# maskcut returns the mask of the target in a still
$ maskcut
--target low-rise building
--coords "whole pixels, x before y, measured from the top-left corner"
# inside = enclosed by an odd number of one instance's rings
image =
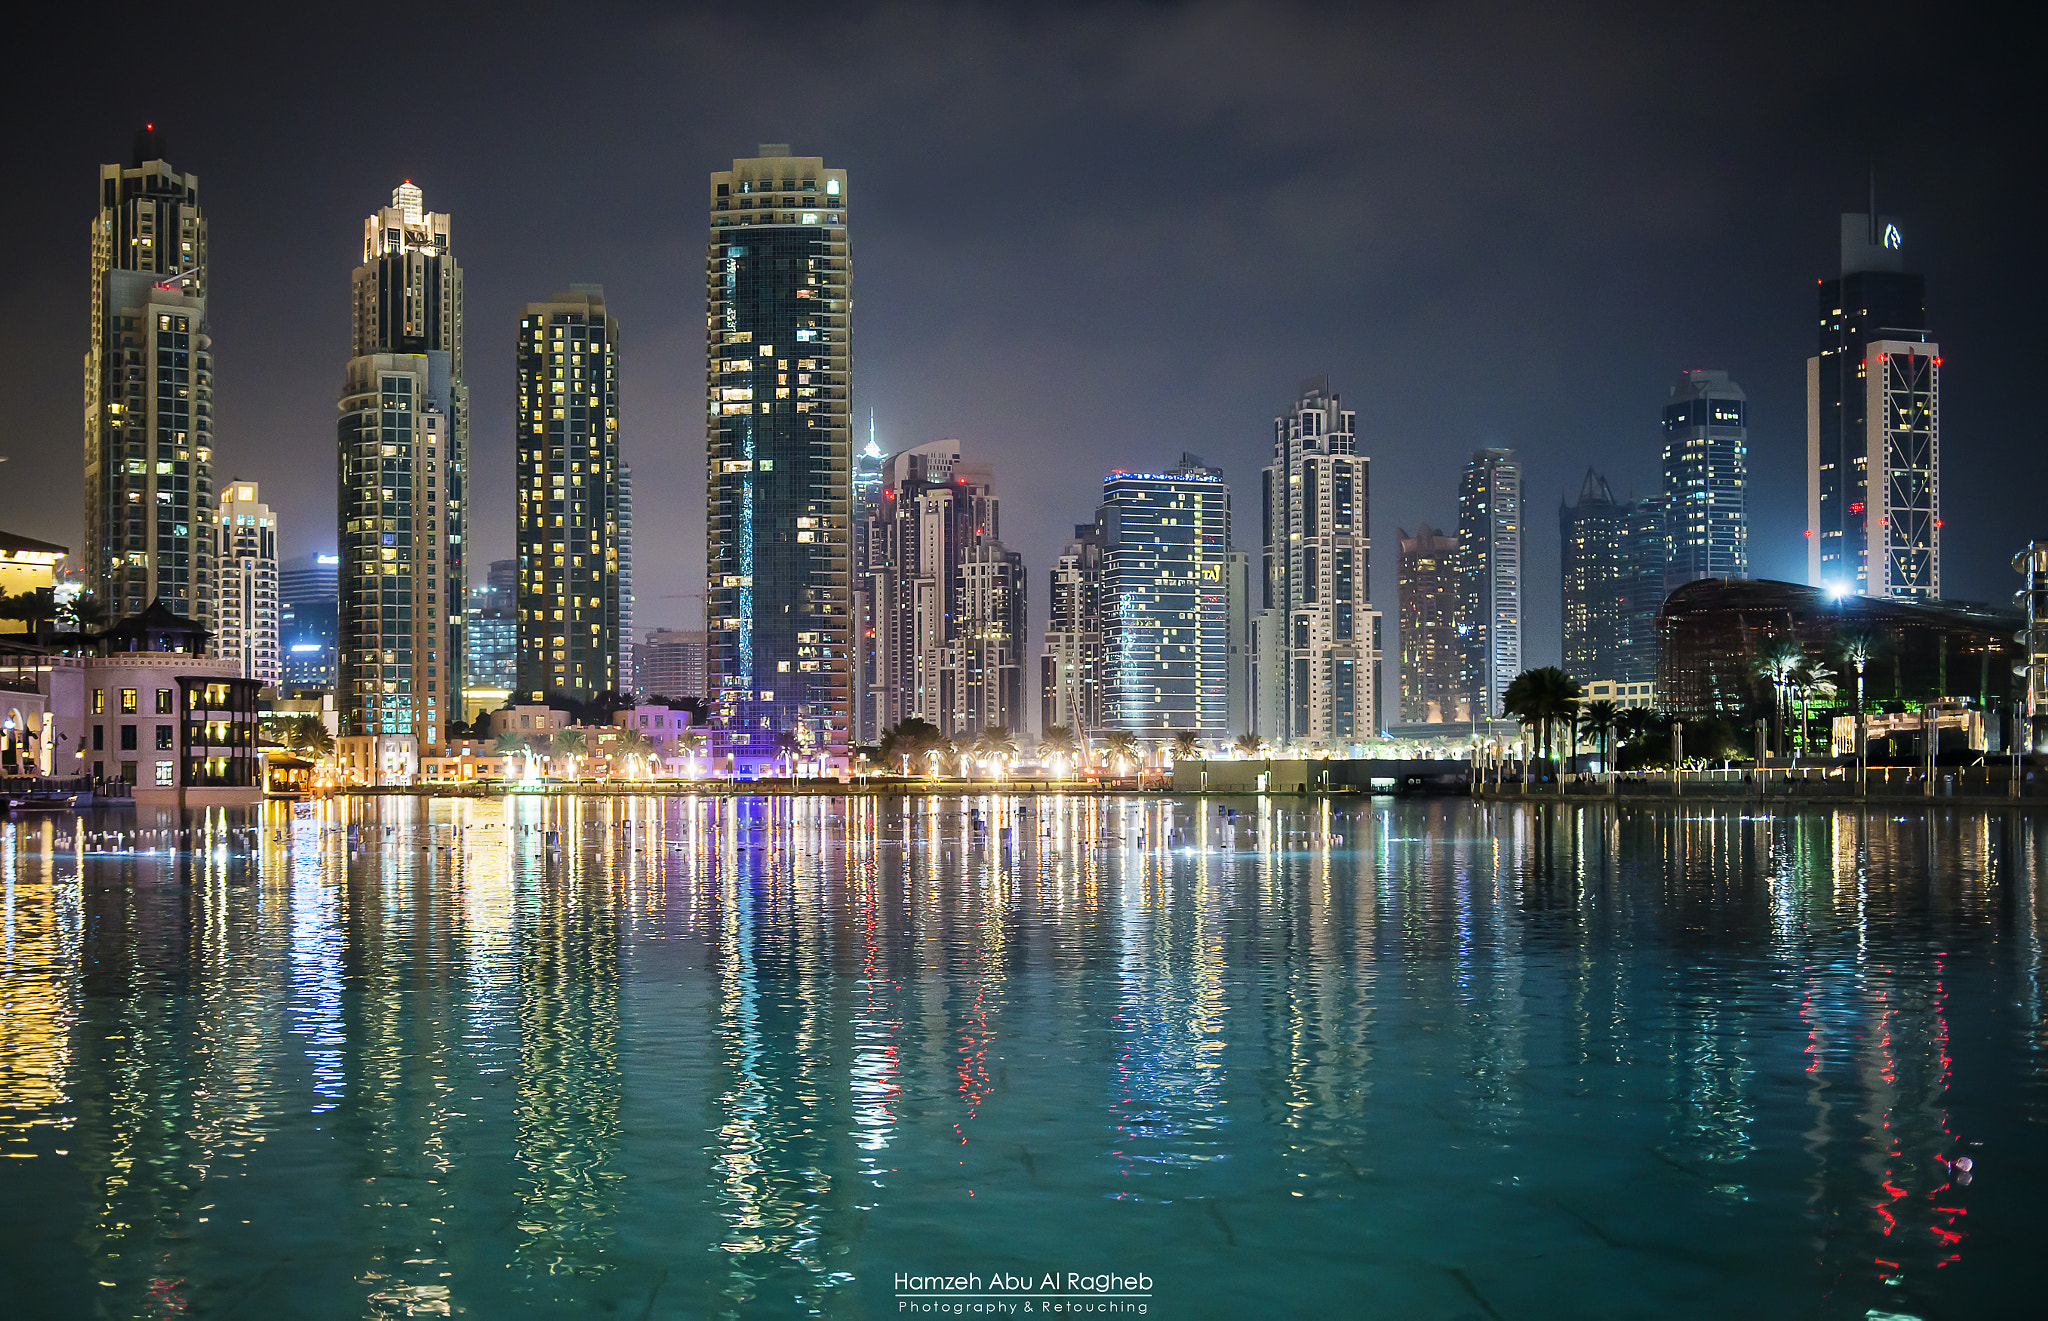
[[[1616,707],[1626,709],[1637,708],[1650,709],[1655,707],[1655,684],[1651,682],[1629,682],[1613,680],[1590,680],[1582,682],[1581,704],[1599,701],[1612,702]]]
[[[76,672],[84,700],[78,726],[83,756],[72,758],[96,778],[122,780],[133,788],[137,804],[181,804],[185,806],[243,806],[261,803],[266,776],[257,738],[259,679],[242,677],[238,661],[209,657],[209,631],[157,603],[96,636]]]

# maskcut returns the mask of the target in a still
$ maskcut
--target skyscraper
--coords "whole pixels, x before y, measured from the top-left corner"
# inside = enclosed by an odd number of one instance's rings
[[[635,688],[637,638],[635,601],[633,587],[633,557],[632,478],[631,466],[620,456],[617,493],[618,515],[618,590],[619,600],[618,653],[615,688],[623,692]]]
[[[212,598],[212,359],[207,314],[207,228],[196,175],[177,173],[163,158],[164,140],[149,126],[135,136],[131,165],[101,166],[97,213],[92,224],[92,333],[85,359],[85,582],[113,619],[139,614],[154,599],[210,628]]]
[[[1048,614],[1041,668],[1041,730],[1064,726],[1085,739],[1102,727],[1102,531],[1095,523],[1076,526],[1073,539],[1065,544],[1049,574]]]
[[[1015,730],[1022,725],[1024,598],[1021,558],[1000,543],[999,505],[990,468],[963,462],[957,439],[924,444],[889,456],[864,540],[870,559],[859,592],[875,604],[878,726],[892,726],[911,718],[926,719],[950,737],[973,736],[995,725]]]
[[[219,580],[213,607],[215,656],[236,662],[241,677],[258,680],[266,688],[277,688],[283,680],[280,650],[280,611],[276,521],[269,507],[261,501],[257,483],[230,482],[224,489],[214,528],[214,558]]]
[[[530,303],[521,311],[517,360],[519,421],[517,428],[517,609],[519,633],[516,690],[522,699],[536,701],[558,691],[580,702],[621,687],[621,473],[618,426],[618,328],[597,285],[576,285],[550,301]]]
[[[299,556],[282,563],[279,572],[280,635],[284,688],[293,691],[332,691],[336,680],[337,599],[339,555],[316,553]]]
[[[1560,504],[1560,522],[1564,670],[1581,681],[1653,682],[1656,668],[1654,620],[1663,599],[1668,557],[1667,500],[1659,497],[1626,502],[1616,500],[1606,479],[1589,468],[1576,504]]]
[[[1380,615],[1370,607],[1370,461],[1357,453],[1354,412],[1342,409],[1325,376],[1305,381],[1296,403],[1274,422],[1273,461],[1263,471],[1264,533],[1262,606],[1258,637],[1258,731],[1272,742],[1337,748],[1371,737],[1377,732]]]
[[[466,461],[468,398],[463,369],[462,273],[450,249],[449,216],[424,211],[422,191],[407,180],[364,226],[363,264],[355,269],[352,350],[339,409],[339,701],[343,751],[353,766],[373,768],[379,782],[401,782],[416,775],[419,757],[439,751],[448,721],[460,718],[465,657],[464,480]]]
[[[851,610],[852,738],[856,744],[871,745],[880,741],[886,696],[881,687],[883,672],[881,654],[884,632],[876,611],[876,574],[886,567],[878,558],[871,534],[881,496],[884,455],[873,438],[871,421],[871,437],[866,447],[854,458],[852,494],[852,544],[853,586]]]
[[[704,698],[706,687],[706,634],[702,631],[685,631],[658,629],[647,633],[640,647],[644,696],[658,696],[671,699]]]
[[[1669,547],[1665,592],[1700,578],[1747,578],[1746,395],[1725,371],[1688,370],[1673,387],[1663,413],[1662,477]]]
[[[467,659],[466,683],[470,688],[500,690],[510,694],[516,692],[517,676],[518,632],[516,610],[504,603],[513,593],[501,593],[489,586],[473,586],[468,589],[468,615],[466,633]]]
[[[1399,563],[1397,593],[1399,616],[1399,676],[1402,723],[1445,723],[1468,719],[1468,697],[1460,682],[1461,651],[1457,623],[1456,539],[1422,524],[1413,538],[1399,529]]]
[[[1128,731],[1145,740],[1165,740],[1186,732],[1205,740],[1222,740],[1228,732],[1229,671],[1228,607],[1229,493],[1220,471],[1185,453],[1179,466],[1162,473],[1115,472],[1106,477],[1096,526],[1101,540],[1099,602],[1102,644],[1100,694],[1103,728]]]
[[[1904,270],[1902,228],[1897,220],[1871,211],[1841,216],[1841,278],[1818,283],[1819,346],[1807,369],[1809,584],[1836,592],[1919,599],[1940,597],[1939,406],[1940,347],[1927,338],[1924,277]]]
[[[779,735],[791,735],[807,753],[844,765],[851,731],[851,286],[846,173],[825,168],[821,158],[792,156],[785,145],[769,144],[709,179],[710,237],[707,252],[707,621],[714,716],[732,766],[744,774],[774,765]]]
[[[1521,470],[1512,449],[1475,449],[1462,478],[1459,501],[1458,560],[1458,626],[1461,642],[1460,688],[1471,700],[1476,719],[1498,718],[1505,689],[1522,670],[1521,587]]]

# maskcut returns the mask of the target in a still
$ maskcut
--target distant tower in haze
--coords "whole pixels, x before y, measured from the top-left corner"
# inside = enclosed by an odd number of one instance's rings
[[[1746,395],[1725,371],[1688,370],[1673,387],[1663,413],[1662,478],[1669,549],[1665,591],[1703,578],[1747,578]]]
[[[1895,218],[1871,213],[1842,215],[1840,278],[1818,282],[1819,352],[1807,363],[1808,503],[1808,583],[1834,592],[1929,600],[1940,597],[1939,402],[1940,346],[1927,338],[1924,277],[1904,269],[1902,228]]]
[[[846,765],[852,716],[850,274],[846,171],[825,168],[821,158],[792,156],[785,144],[764,144],[755,158],[742,158],[710,176],[707,263],[707,366],[706,601],[712,711],[721,731],[712,753],[743,774],[775,766],[784,735],[806,756]]]
[[[195,175],[177,173],[163,158],[164,142],[151,126],[136,134],[131,165],[100,167],[98,209],[92,224],[92,333],[85,361],[85,589],[97,596],[112,621],[140,613],[154,599],[210,628],[213,595],[212,366],[207,319],[207,227]]]
[[[1306,381],[1291,408],[1275,420],[1271,463],[1263,470],[1264,530],[1262,605],[1257,637],[1258,732],[1276,745],[1343,747],[1377,733],[1380,616],[1370,603],[1370,460],[1357,452],[1354,411],[1342,409],[1325,376]]]
[[[1085,740],[1102,727],[1102,529],[1094,524],[1078,525],[1049,573],[1047,620],[1041,667],[1041,731],[1063,726]]]
[[[468,394],[464,382],[462,273],[451,251],[449,215],[424,211],[422,191],[408,181],[393,192],[391,204],[365,220],[363,261],[353,275],[352,353],[340,402],[338,697],[342,735],[337,749],[346,777],[364,783],[408,782],[418,771],[419,757],[439,754],[448,722],[461,717],[466,658],[464,541]]]
[[[853,568],[852,618],[852,739],[858,745],[878,744],[882,734],[881,713],[887,702],[881,687],[883,668],[880,649],[884,636],[878,614],[878,574],[886,567],[876,556],[876,547],[872,533],[881,496],[885,455],[875,442],[871,417],[871,435],[866,447],[855,456],[852,483],[853,520],[851,553]]]
[[[622,456],[618,461],[617,522],[619,620],[617,636],[618,651],[615,689],[621,692],[638,691],[636,654],[638,636],[635,631],[636,613],[633,586],[632,554],[633,550],[632,490],[632,470]]]
[[[1458,620],[1462,654],[1459,686],[1472,702],[1474,719],[1498,718],[1505,689],[1522,670],[1522,482],[1519,461],[1511,449],[1475,449],[1461,481],[1459,501],[1458,566],[1459,591]]]
[[[1018,733],[1023,727],[1024,584],[1021,557],[1000,542],[999,504],[990,467],[963,462],[959,441],[946,439],[900,451],[888,458],[865,538],[871,562],[862,589],[875,604],[877,725],[890,727],[912,717],[929,721],[948,737],[974,736],[996,725]]]
[[[223,491],[215,526],[214,559],[219,580],[214,605],[214,655],[237,663],[241,677],[255,679],[267,688],[278,688],[283,680],[280,643],[280,601],[276,521],[269,507],[261,501],[257,483],[230,482]]]
[[[576,285],[549,301],[529,303],[521,312],[516,366],[518,382],[517,471],[518,642],[516,692],[523,701],[538,701],[557,691],[584,702],[628,682],[621,674],[622,504],[625,497],[618,433],[618,328],[597,285]]]
[[[1457,623],[1457,540],[1423,524],[1412,538],[1398,529],[1399,561],[1398,585],[1400,718],[1402,723],[1447,723],[1466,719],[1467,696],[1460,684],[1461,651]]]

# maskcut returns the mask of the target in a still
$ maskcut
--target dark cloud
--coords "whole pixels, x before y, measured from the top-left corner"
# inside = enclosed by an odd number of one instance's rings
[[[2012,547],[2042,530],[2012,495],[2041,479],[2039,432],[2024,404],[2043,269],[2033,194],[2041,167],[2023,57],[2035,34],[1932,21],[1911,33],[1837,8],[1199,5],[801,7],[742,17],[657,6],[485,7],[417,18],[335,16],[262,25],[224,11],[107,57],[118,21],[27,34],[47,60],[14,90],[17,139],[0,231],[11,274],[0,294],[2,526],[75,544],[79,536],[79,375],[86,331],[86,230],[94,171],[145,117],[168,127],[176,164],[203,176],[211,225],[221,473],[263,480],[291,552],[332,544],[333,409],[361,219],[408,176],[453,220],[466,271],[478,560],[510,551],[511,326],[519,305],[572,281],[602,281],[626,328],[625,443],[635,470],[642,623],[680,622],[701,563],[703,180],[762,140],[788,141],[853,172],[857,409],[876,412],[885,448],[956,435],[998,467],[1007,539],[1026,554],[1036,596],[1063,530],[1090,515],[1101,472],[1198,452],[1225,466],[1238,498],[1240,546],[1257,541],[1256,485],[1274,416],[1302,377],[1326,370],[1359,419],[1374,466],[1375,602],[1392,614],[1394,528],[1453,521],[1456,473],[1472,446],[1513,445],[1528,458],[1530,659],[1558,654],[1555,505],[1589,463],[1640,494],[1656,486],[1656,412],[1681,367],[1726,367],[1752,395],[1753,570],[1792,577],[1803,571],[1803,365],[1813,340],[1812,281],[1832,270],[1836,212],[1859,207],[1874,163],[1887,209],[1906,218],[1945,355],[1945,574],[1951,595],[2002,599]]]

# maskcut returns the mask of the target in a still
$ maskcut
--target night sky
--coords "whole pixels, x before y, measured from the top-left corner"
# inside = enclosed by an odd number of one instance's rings
[[[132,130],[150,120],[167,134],[174,166],[199,175],[210,232],[218,481],[256,479],[278,514],[284,554],[334,548],[335,417],[362,220],[409,177],[451,222],[466,280],[474,570],[512,550],[513,333],[519,306],[574,282],[601,282],[623,327],[622,436],[634,479],[639,626],[695,626],[702,569],[704,176],[772,140],[851,173],[855,416],[875,413],[884,450],[952,436],[996,468],[1005,537],[1031,573],[1033,692],[1047,568],[1071,524],[1091,519],[1103,472],[1170,465],[1184,449],[1223,467],[1234,494],[1238,547],[1257,550],[1257,487],[1275,416],[1307,376],[1327,371],[1373,461],[1374,603],[1387,614],[1387,692],[1393,693],[1395,529],[1454,525],[1457,475],[1473,446],[1514,446],[1527,465],[1525,661],[1559,658],[1556,507],[1595,465],[1623,496],[1657,489],[1659,409],[1681,368],[1729,369],[1750,396],[1752,575],[1803,577],[1804,361],[1814,351],[1814,281],[1837,272],[1838,213],[1864,209],[1874,166],[1881,210],[1902,218],[1909,266],[1928,275],[1930,325],[1943,350],[1944,587],[1952,598],[2005,601],[2013,551],[2047,529],[2040,394],[2044,268],[2039,31],[1992,27],[1963,8],[1725,5],[1639,15],[1622,6],[1296,5],[1078,6],[672,6],[416,7],[369,22],[359,6],[314,23],[277,13],[76,6],[92,20],[12,20],[0,334],[0,528],[78,547],[82,523],[81,365],[89,331],[89,228],[99,164],[127,160]]]

